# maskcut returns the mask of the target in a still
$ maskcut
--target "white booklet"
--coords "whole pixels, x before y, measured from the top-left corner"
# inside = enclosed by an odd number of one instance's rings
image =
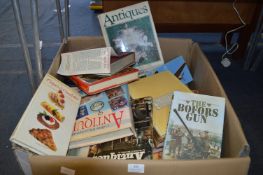
[[[61,63],[59,68],[57,72],[58,74],[66,76],[74,75],[87,74],[107,74],[111,73],[110,64],[111,50],[113,49],[110,47],[104,47],[106,48],[101,48],[91,49],[79,51],[64,53],[61,54]]]
[[[80,102],[81,98],[79,94],[52,76],[47,74],[42,81],[39,87],[35,93],[28,106],[16,127],[11,137],[10,136],[10,141],[18,145],[35,153],[42,155],[59,155],[63,156],[66,155],[74,125]]]
[[[156,67],[164,63],[158,39],[150,9],[148,2],[144,2],[129,6],[123,8],[108,12],[98,15],[99,20],[102,32],[107,46],[111,46],[116,53],[125,52],[135,52],[135,56],[136,62],[135,67],[141,70],[148,70]]]

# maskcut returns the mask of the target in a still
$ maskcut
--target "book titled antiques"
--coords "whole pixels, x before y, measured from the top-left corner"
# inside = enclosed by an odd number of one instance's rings
[[[187,93],[176,91],[174,93],[166,135],[165,140],[163,151],[163,159],[177,159],[181,160],[194,159],[208,159],[219,158],[221,155],[222,144],[223,134],[223,130],[225,111],[225,99],[221,97],[210,96],[206,95]]]
[[[137,4],[129,6],[123,8],[108,12],[98,15],[99,20],[102,32],[107,46],[112,46],[116,53],[125,52],[135,52],[135,56],[136,62],[135,67],[141,70],[151,69],[160,65],[163,64],[163,59],[153,20],[148,2],[142,2]]]
[[[16,144],[17,144],[24,148],[41,155],[66,155],[71,136],[75,121],[75,117],[77,113],[81,98],[78,93],[74,91],[69,87],[64,84],[52,76],[47,74],[44,78],[24,113],[12,135],[9,140]]]
[[[72,135],[70,144],[69,148],[71,149],[95,144],[104,142],[120,138],[133,135],[135,133],[134,129],[132,116],[131,109],[129,101],[129,96],[128,89],[127,85],[124,85],[108,90],[96,95],[84,97],[80,105],[77,117]]]
[[[111,141],[79,148],[75,149],[70,149],[68,153],[69,156],[73,156],[90,157],[98,159],[121,159],[125,160],[132,159],[138,160],[145,159],[152,159],[152,151],[153,145],[152,140],[153,136],[152,113],[152,97],[144,97],[139,99],[133,99],[131,102],[132,111],[133,115],[135,129],[137,137],[134,136],[134,135],[118,139]]]

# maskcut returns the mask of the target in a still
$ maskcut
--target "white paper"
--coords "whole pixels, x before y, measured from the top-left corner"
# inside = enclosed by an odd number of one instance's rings
[[[144,164],[128,164],[128,173],[144,173]]]
[[[110,69],[110,65],[111,47],[103,47],[105,48],[100,48],[85,50],[73,52],[63,53],[61,55],[61,63],[59,68],[57,72],[58,74],[68,76],[72,75],[89,74],[110,74],[111,70]]]
[[[67,168],[62,166],[60,170],[60,173],[67,175],[75,175],[75,170]]]

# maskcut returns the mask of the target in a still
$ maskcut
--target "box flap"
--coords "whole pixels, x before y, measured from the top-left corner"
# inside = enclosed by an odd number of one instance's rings
[[[73,175],[84,175],[88,174],[105,175],[105,174],[110,175],[122,174],[123,175],[128,174],[128,165],[142,165],[139,167],[143,167],[144,175],[156,175],[163,174],[165,169],[165,174],[170,175],[194,175],[198,174],[207,175],[215,174],[228,175],[240,175],[245,173],[247,174],[250,158],[249,157],[241,158],[216,159],[210,160],[172,161],[166,160],[162,161],[158,160],[124,160],[103,160],[87,158],[69,157],[39,156],[30,156],[30,162],[32,166],[32,170],[33,174],[38,175],[63,174],[60,172],[66,169]]]
[[[223,88],[221,84],[209,62],[201,50],[197,43],[195,43],[192,50],[191,57],[192,57],[190,67],[194,80],[193,85],[196,89],[198,89],[201,94],[205,94],[224,97],[226,98],[226,112],[224,128],[223,153],[223,157],[228,157],[249,156],[249,146],[246,139],[237,116]]]

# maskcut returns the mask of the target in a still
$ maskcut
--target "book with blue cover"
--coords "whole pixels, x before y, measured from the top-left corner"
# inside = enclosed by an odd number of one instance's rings
[[[87,96],[82,99],[77,116],[71,140],[69,147],[70,149],[75,148],[91,145],[108,141],[133,135],[135,133],[133,125],[133,121],[129,99],[129,94],[127,85],[123,85],[116,88],[114,88],[92,96]]]
[[[150,71],[147,71],[146,74],[148,76],[161,72],[165,71],[169,71],[177,77],[182,83],[186,84],[190,83],[193,79],[190,71],[188,66],[185,62],[184,58],[181,56],[179,56],[166,63]]]

